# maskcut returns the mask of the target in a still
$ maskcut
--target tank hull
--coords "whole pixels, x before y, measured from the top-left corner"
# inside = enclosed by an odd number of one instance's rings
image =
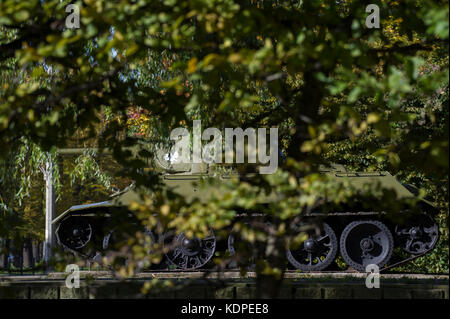
[[[304,214],[305,220],[319,227],[314,234],[308,234],[308,238],[301,246],[294,249],[286,248],[286,255],[291,267],[305,271],[324,271],[334,264],[339,252],[348,266],[359,271],[366,271],[369,265],[374,265],[383,270],[410,261],[431,251],[435,246],[439,237],[439,230],[433,218],[438,212],[431,202],[423,199],[418,203],[417,209],[401,211],[402,218],[397,220],[391,216],[391,212],[367,210],[367,203],[362,203],[349,207],[343,207],[339,210],[329,211],[325,208],[312,211]],[[108,243],[111,238],[111,233],[117,224],[137,225],[139,223],[127,209],[132,202],[142,202],[142,197],[131,187],[110,200],[93,204],[73,206],[61,214],[53,221],[56,226],[56,235],[58,243],[65,249],[88,258],[94,258],[112,247]],[[213,254],[222,246],[233,256],[237,239],[231,234],[224,246],[216,242],[212,229],[211,240],[198,239],[192,240],[181,235],[173,235],[155,239],[167,244],[177,242],[180,248],[176,248],[176,254],[166,254],[166,262],[162,264],[161,268],[195,269],[205,267]],[[397,201],[402,201],[414,198],[411,188],[401,184],[389,172],[348,172],[343,169],[321,171],[326,175],[348,187],[362,189],[367,185],[375,185],[391,193]],[[195,198],[205,203],[218,193],[218,189],[201,187],[199,181],[206,176],[202,173],[194,174],[184,173],[160,174],[162,186],[184,197],[187,202]],[[275,194],[270,194],[257,200],[264,205],[279,200]],[[264,216],[250,212],[241,212],[236,219],[249,218],[260,218],[264,220]],[[392,259],[394,249],[401,249],[407,256],[399,260]],[[213,177],[224,181],[234,177],[233,175],[222,175]],[[177,260],[174,255],[184,256],[181,260]]]

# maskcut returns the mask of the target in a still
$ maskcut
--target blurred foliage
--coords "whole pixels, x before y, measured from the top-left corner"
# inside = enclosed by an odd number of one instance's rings
[[[238,209],[256,209],[279,214],[270,228],[254,229],[245,236],[255,238],[259,236],[275,247],[257,273],[279,275],[284,271],[279,262],[280,248],[292,239],[286,235],[287,220],[321,203],[321,192],[328,191],[336,204],[353,200],[349,189],[332,186],[315,173],[317,166],[334,161],[358,170],[388,170],[396,174],[400,180],[422,186],[436,201],[441,214],[442,241],[430,260],[440,260],[433,266],[425,256],[416,266],[429,271],[448,271],[448,198],[448,1],[380,1],[381,29],[369,29],[365,27],[367,1],[256,1],[211,0],[119,1],[87,0],[74,2],[81,7],[81,28],[65,29],[66,6],[70,2],[57,0],[35,1],[6,0],[0,3],[0,144],[2,161],[8,160],[20,147],[23,137],[47,153],[53,148],[71,146],[75,135],[82,132],[83,138],[77,142],[85,146],[110,147],[117,162],[127,168],[126,175],[142,187],[155,191],[158,195],[143,207],[137,206],[143,220],[155,226],[154,213],[161,224],[181,230],[203,231],[213,225],[224,229]],[[132,157],[126,147],[136,144],[136,138],[155,144],[166,140],[171,129],[181,125],[189,127],[192,119],[201,119],[204,127],[279,127],[280,144],[287,159],[280,173],[235,183],[222,200],[203,205],[197,201],[189,202],[160,190],[149,176],[141,173],[145,163]],[[268,189],[273,189],[284,198],[273,207],[257,207],[255,197]],[[377,209],[398,205],[388,192],[381,192]],[[86,172],[98,171],[95,163],[84,158],[77,163],[88,166]],[[93,174],[108,186],[109,180],[98,172]],[[15,198],[17,190],[12,188],[10,198]]]

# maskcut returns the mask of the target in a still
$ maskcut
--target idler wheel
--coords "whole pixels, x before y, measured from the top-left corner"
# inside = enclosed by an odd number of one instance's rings
[[[395,232],[396,240],[401,248],[406,252],[411,254],[418,255],[422,254],[434,248],[439,238],[439,228],[436,222],[429,216],[422,214],[412,218],[402,225],[397,225],[395,228]]]

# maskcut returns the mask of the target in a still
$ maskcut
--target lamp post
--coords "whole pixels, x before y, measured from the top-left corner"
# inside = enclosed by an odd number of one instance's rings
[[[53,166],[52,157],[49,153],[47,156],[46,164],[45,162],[44,176],[46,188],[46,198],[45,221],[45,240],[43,250],[43,255],[44,263],[47,270],[48,268],[52,253],[52,248],[54,240],[54,235],[53,226],[52,222],[55,216],[55,196],[53,180]]]

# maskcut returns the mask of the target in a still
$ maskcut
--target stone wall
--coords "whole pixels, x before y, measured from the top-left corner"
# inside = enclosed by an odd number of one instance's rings
[[[80,282],[80,288],[69,289],[65,285],[65,280],[61,277],[43,276],[36,278],[28,276],[0,278],[0,298],[51,299],[93,299],[128,298],[201,299],[205,298],[218,299],[243,299],[254,298],[256,293],[254,278],[233,278],[207,279],[183,277],[171,278],[159,278],[160,282],[172,282],[174,287],[167,289],[152,289],[149,294],[145,295],[141,292],[143,285],[149,278],[136,278],[124,281],[104,277],[100,278],[84,277]],[[381,278],[379,290],[375,288],[367,289],[363,278],[351,277],[336,278],[332,276],[324,277],[309,276],[308,278],[290,278],[286,279],[279,298],[288,299],[449,299],[448,275],[441,279],[425,278],[407,278],[391,279]]]

